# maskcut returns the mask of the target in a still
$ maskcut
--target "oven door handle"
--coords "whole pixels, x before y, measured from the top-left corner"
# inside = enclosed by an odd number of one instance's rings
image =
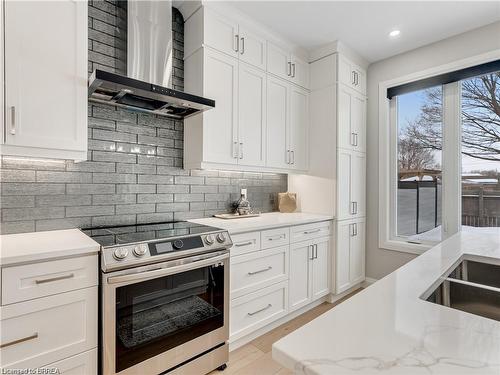
[[[218,252],[217,255],[201,255],[183,259],[183,264],[164,268],[154,269],[154,270],[108,277],[106,282],[109,284],[116,284],[139,280],[149,279],[178,273],[215,264],[229,258],[229,254],[228,252],[221,255]]]

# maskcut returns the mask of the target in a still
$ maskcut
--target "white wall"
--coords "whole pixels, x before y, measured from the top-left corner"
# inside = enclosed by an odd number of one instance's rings
[[[367,222],[366,273],[367,277],[379,279],[415,257],[411,254],[381,249],[378,246],[378,223],[379,219],[378,204],[378,161],[379,104],[378,91],[379,83],[385,81],[428,69],[498,49],[500,49],[500,21],[492,24],[398,55],[388,59],[377,62],[369,66],[368,72],[367,145]],[[404,33],[400,36],[404,39]]]

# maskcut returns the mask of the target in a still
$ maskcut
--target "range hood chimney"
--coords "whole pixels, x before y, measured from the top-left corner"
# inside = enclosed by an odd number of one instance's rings
[[[173,52],[172,37],[172,5],[170,1],[154,1],[132,0],[127,2],[127,76],[96,69],[89,79],[89,88],[88,95],[90,101],[103,103],[178,119],[184,118],[215,107],[215,101],[172,89],[172,56]]]

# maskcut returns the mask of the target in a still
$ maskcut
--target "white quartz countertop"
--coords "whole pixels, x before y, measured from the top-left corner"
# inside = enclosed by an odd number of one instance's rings
[[[461,259],[484,260],[490,263],[500,264],[500,228],[493,228],[487,231],[458,233],[314,320],[280,340],[273,345],[273,359],[300,374],[500,374],[500,322],[428,302],[418,298],[425,292],[451,267]]]
[[[77,229],[49,231],[3,235],[0,236],[0,266],[5,266],[28,262],[34,262],[70,256],[80,256],[98,253],[100,249],[100,245],[92,239]]]
[[[298,225],[329,220],[333,220],[333,216],[304,213],[287,213],[273,212],[271,213],[262,213],[259,217],[255,217],[232,219],[208,218],[188,220],[191,222],[216,227],[227,230],[231,234],[268,229],[278,227]]]

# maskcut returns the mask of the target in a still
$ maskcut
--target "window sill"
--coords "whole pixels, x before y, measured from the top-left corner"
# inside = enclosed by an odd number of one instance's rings
[[[424,244],[419,244],[409,243],[405,241],[399,240],[387,240],[385,241],[380,241],[379,246],[382,249],[418,255],[422,254],[434,246],[436,245],[428,243]]]

